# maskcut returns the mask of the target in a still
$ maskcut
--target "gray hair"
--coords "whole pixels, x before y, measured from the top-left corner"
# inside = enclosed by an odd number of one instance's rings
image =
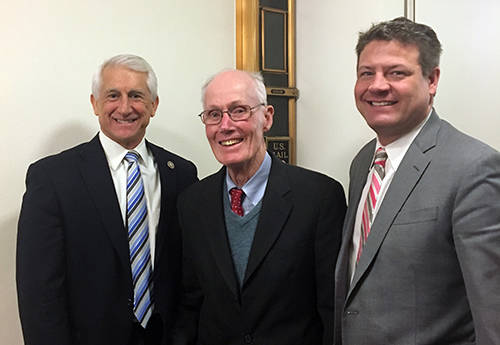
[[[97,99],[99,95],[102,78],[102,72],[106,67],[115,66],[123,66],[137,72],[142,72],[147,73],[147,85],[153,100],[156,100],[158,84],[156,75],[149,63],[144,59],[142,57],[130,54],[121,54],[110,58],[103,62],[98,68],[92,79],[92,94]]]
[[[441,44],[438,39],[436,34],[432,28],[426,25],[414,22],[404,17],[399,17],[391,20],[372,25],[370,29],[365,32],[360,32],[356,49],[358,61],[361,53],[366,46],[372,41],[378,40],[387,41],[396,40],[403,44],[408,44],[417,46],[419,53],[419,62],[424,76],[429,76],[433,69],[438,66],[442,49]]]
[[[243,70],[233,69],[225,69],[210,77],[204,84],[202,87],[202,104],[205,104],[205,100],[206,90],[209,84],[219,75],[226,72],[231,71],[238,71],[242,72],[246,74],[254,81],[255,85],[255,92],[259,102],[267,106],[267,97],[266,88],[264,83],[264,79],[261,72],[252,72]]]

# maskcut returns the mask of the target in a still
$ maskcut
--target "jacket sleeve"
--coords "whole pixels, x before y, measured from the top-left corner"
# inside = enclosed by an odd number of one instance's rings
[[[315,239],[315,257],[317,296],[317,308],[323,324],[323,344],[333,344],[334,306],[334,275],[336,262],[341,243],[342,232],[342,228],[346,210],[346,204],[344,192],[342,187],[337,181],[333,181],[325,186],[320,208]]]
[[[465,283],[468,299],[472,314],[477,345],[500,344],[500,329],[499,325],[500,315],[500,184],[500,153],[489,150],[485,153],[477,153],[478,158],[475,163],[464,166],[460,186],[455,198],[452,217],[453,237],[458,258]]]
[[[197,344],[198,330],[198,323],[200,310],[203,299],[203,294],[192,264],[192,259],[193,252],[189,246],[189,240],[186,240],[186,235],[183,223],[186,216],[182,211],[186,208],[182,205],[186,202],[183,193],[179,199],[178,205],[179,221],[182,232],[183,251],[182,268],[182,274],[181,295],[176,322],[174,326],[173,333],[172,345],[193,345]]]
[[[71,343],[67,299],[65,269],[64,229],[59,206],[55,190],[50,179],[50,174],[40,162],[32,165],[28,170],[26,181],[26,190],[23,200],[18,226],[16,276],[19,310],[25,345],[66,345]]]

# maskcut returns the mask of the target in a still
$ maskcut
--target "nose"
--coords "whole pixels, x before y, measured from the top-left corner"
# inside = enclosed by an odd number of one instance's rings
[[[131,113],[131,103],[128,97],[122,97],[119,102],[118,109],[119,113],[123,115],[127,115],[127,114]]]
[[[373,78],[372,81],[369,86],[369,90],[373,92],[383,92],[389,90],[390,86],[387,80],[384,75],[380,73],[376,73]]]
[[[226,130],[232,127],[233,123],[233,122],[228,113],[223,111],[221,121],[219,125],[222,130]]]

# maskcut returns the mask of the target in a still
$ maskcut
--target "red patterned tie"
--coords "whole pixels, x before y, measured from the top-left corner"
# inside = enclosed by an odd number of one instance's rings
[[[375,154],[374,161],[372,167],[373,172],[369,191],[363,209],[361,227],[361,233],[357,257],[357,261],[359,261],[364,245],[370,232],[370,230],[373,220],[373,213],[375,209],[383,180],[385,176],[385,165],[388,156],[384,148],[380,147]]]
[[[243,212],[242,204],[244,193],[242,189],[237,188],[233,188],[230,190],[231,202],[231,208],[234,213],[240,216],[244,216],[244,210]]]

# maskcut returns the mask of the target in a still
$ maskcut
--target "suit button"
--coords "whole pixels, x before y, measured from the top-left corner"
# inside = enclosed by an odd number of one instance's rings
[[[127,302],[128,302],[128,307],[133,309],[134,306],[133,301],[130,297]]]
[[[244,340],[245,344],[252,344],[253,342],[253,338],[251,334],[247,334],[244,336]]]
[[[355,316],[359,314],[359,312],[357,311],[351,310],[347,310],[346,312],[345,310],[345,315],[348,316]]]

